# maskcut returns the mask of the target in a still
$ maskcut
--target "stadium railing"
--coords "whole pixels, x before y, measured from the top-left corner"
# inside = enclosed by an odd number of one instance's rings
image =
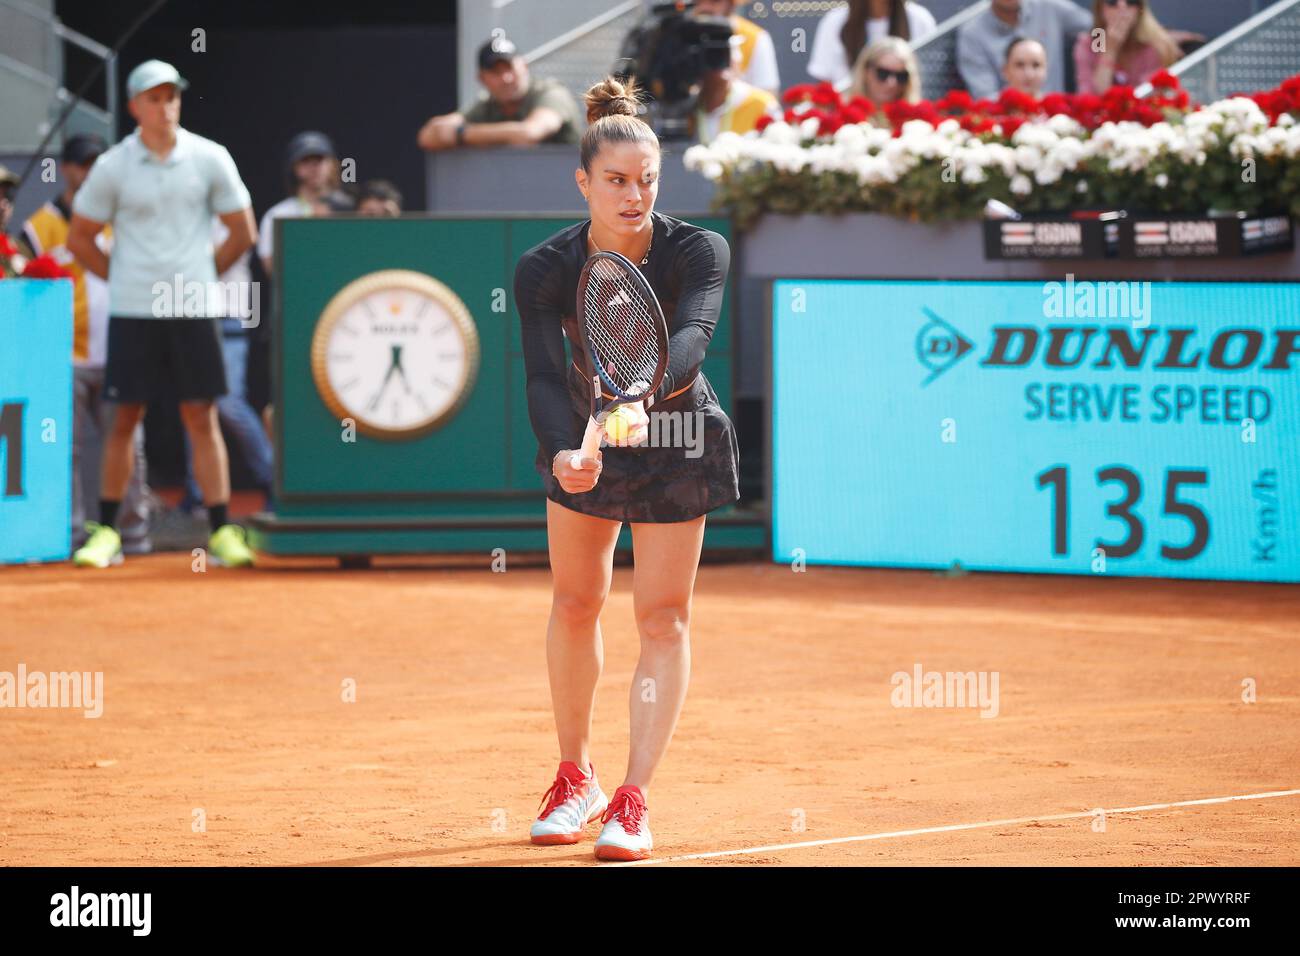
[[[1208,103],[1235,93],[1271,89],[1287,77],[1300,72],[1300,0],[1279,0],[1172,66],[1169,71],[1176,75],[1193,100]],[[1148,83],[1136,90],[1141,97],[1152,92]]]

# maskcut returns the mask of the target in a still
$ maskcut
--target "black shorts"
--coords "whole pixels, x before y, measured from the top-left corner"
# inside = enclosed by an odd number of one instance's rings
[[[699,373],[690,387],[680,395],[656,404],[649,410],[653,421],[656,412],[667,417],[652,426],[657,437],[641,447],[602,447],[603,469],[595,489],[575,495],[565,492],[551,472],[551,461],[540,447],[534,463],[549,499],[573,511],[612,520],[641,523],[675,523],[689,520],[739,500],[739,454],[735,429],[703,373]],[[570,366],[568,377],[572,417],[571,434],[582,436],[590,412],[588,385]],[[690,438],[690,447],[674,447],[673,438]]]
[[[142,318],[113,316],[109,323],[104,395],[108,400],[125,403],[145,403],[151,401],[211,401],[227,393],[227,387],[219,319],[201,318]]]

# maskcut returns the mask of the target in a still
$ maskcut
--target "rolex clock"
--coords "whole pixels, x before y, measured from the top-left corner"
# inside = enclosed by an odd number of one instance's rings
[[[329,301],[318,319],[312,340],[311,361],[313,379],[321,400],[339,420],[353,419],[358,432],[381,440],[400,441],[413,439],[437,429],[451,419],[469,395],[478,372],[480,349],[475,326],[462,300],[444,284],[426,274],[408,270],[394,269],[373,272],[348,283]]]

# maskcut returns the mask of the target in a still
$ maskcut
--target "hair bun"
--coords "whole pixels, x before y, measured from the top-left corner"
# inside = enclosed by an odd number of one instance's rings
[[[584,95],[588,124],[593,123],[606,116],[624,115],[634,117],[638,116],[641,103],[635,80],[625,84],[611,76],[591,86]]]

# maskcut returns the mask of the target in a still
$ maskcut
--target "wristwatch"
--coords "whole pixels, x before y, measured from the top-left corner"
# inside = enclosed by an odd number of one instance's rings
[[[457,126],[456,133],[456,142],[458,146],[465,146],[465,135],[467,124],[464,120]]]

